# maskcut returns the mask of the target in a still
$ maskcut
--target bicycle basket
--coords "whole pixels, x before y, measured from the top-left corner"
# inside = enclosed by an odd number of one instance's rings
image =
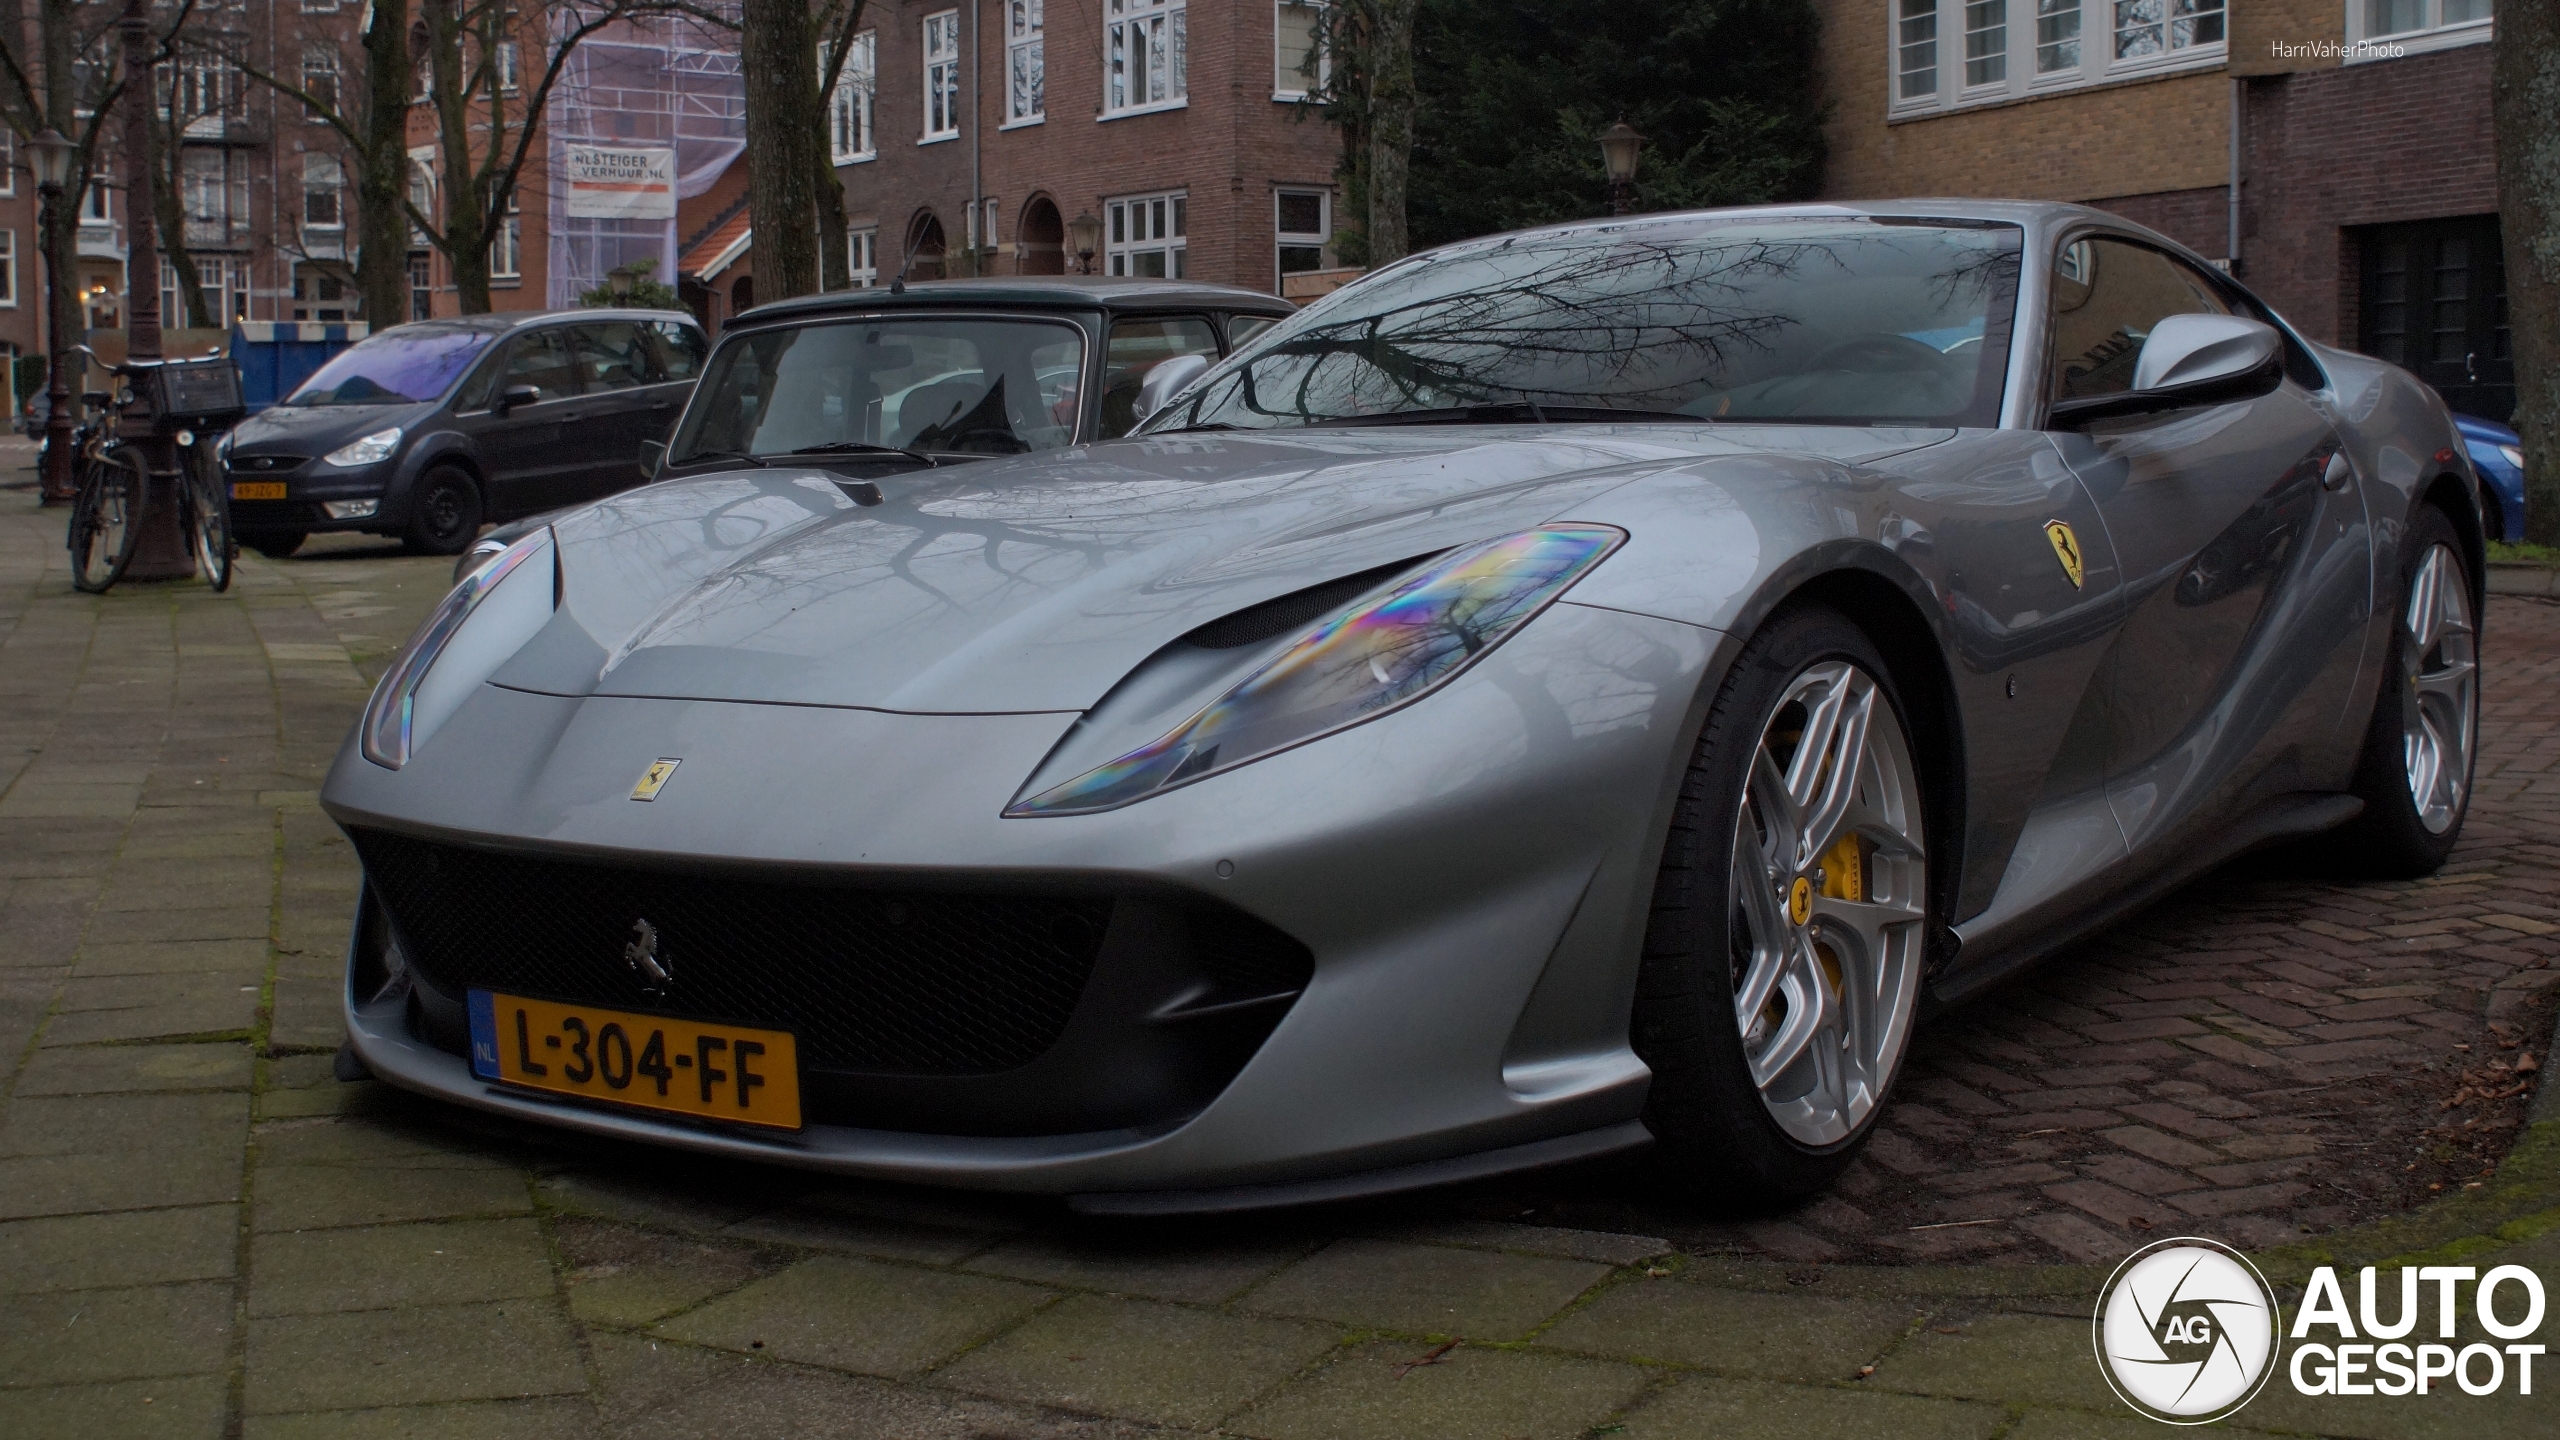
[[[227,357],[163,362],[135,376],[135,390],[145,401],[155,424],[218,424],[236,420],[246,412],[239,374]]]

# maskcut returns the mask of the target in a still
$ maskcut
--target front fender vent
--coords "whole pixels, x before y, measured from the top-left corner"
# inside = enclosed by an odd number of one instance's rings
[[[1205,649],[1231,649],[1262,642],[1318,622],[1430,557],[1426,556],[1398,561],[1271,599],[1210,621],[1183,636],[1182,643]]]

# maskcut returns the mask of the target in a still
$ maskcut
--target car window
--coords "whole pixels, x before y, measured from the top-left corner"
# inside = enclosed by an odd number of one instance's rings
[[[672,446],[673,463],[686,464],[699,452],[768,456],[883,445],[946,453],[1005,455],[1060,448],[1073,442],[1086,348],[1081,329],[1053,320],[942,317],[925,314],[764,329],[726,342],[712,358]]]
[[[458,413],[486,410],[494,399],[501,378],[507,370],[509,351],[503,345],[491,351],[475,371],[457,391],[452,410]]]
[[[2054,345],[2051,398],[2058,400],[2119,393],[2130,389],[2142,344],[2159,320],[2175,314],[2230,314],[2214,283],[2166,254],[2129,242],[2094,236],[2071,242],[2057,258],[2053,277]]]
[[[638,387],[652,382],[652,359],[642,342],[639,322],[618,321],[579,324],[570,327],[570,343],[583,393],[597,393]]]
[[[692,326],[676,321],[655,321],[641,326],[641,342],[654,359],[656,380],[668,382],[693,380],[698,377],[702,360],[707,349],[703,334]]]
[[[500,384],[502,389],[522,385],[532,385],[544,402],[577,393],[576,377],[560,328],[545,328],[521,335],[512,340]]]
[[[1262,333],[1278,323],[1275,317],[1259,315],[1231,315],[1226,323],[1230,348],[1240,348]]]
[[[1216,336],[1205,317],[1129,317],[1114,322],[1106,353],[1101,428],[1102,439],[1123,436],[1135,425],[1134,403],[1148,373],[1161,362],[1182,355],[1200,355],[1214,362],[1220,354]]]

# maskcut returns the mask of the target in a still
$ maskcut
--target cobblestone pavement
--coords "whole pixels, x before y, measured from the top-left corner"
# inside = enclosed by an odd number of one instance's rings
[[[1073,1223],[1050,1206],[827,1181],[536,1132],[328,1077],[354,859],[314,805],[317,781],[383,661],[441,591],[448,566],[363,540],[322,541],[289,563],[247,559],[229,597],[187,584],[70,592],[56,512],[37,512],[19,446],[0,451],[0,844],[0,1435],[1083,1437],[1209,1431],[1265,1437],[1839,1435],[2043,1437],[2151,1433],[2110,1398],[2089,1356],[2088,1303],[2105,1268],[2154,1235],[2203,1232],[2252,1246],[2281,1286],[2316,1264],[2458,1249],[2465,1264],[2526,1263],[2560,1279],[2560,1114],[2526,1128],[2523,1058],[2545,1054],[2560,911],[2551,802],[2560,606],[2492,602],[2486,763],[2467,840],[2447,874],[2419,885],[2333,884],[2297,861],[2229,870],[1930,1028],[1882,1137],[1836,1193],[1791,1215],[1746,1222],[1700,1214],[1664,1199],[1637,1165],[1598,1166],[1357,1207],[1182,1224]],[[2278,1381],[2241,1418],[2266,1430],[2388,1436],[2550,1434],[2548,1400],[2305,1400]]]

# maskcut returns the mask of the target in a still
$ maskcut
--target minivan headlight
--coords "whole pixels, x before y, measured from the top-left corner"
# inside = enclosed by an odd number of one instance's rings
[[[326,455],[324,463],[344,467],[354,467],[378,463],[391,455],[401,440],[404,431],[399,427],[391,427],[366,436]]]
[[[1155,741],[1006,808],[1005,816],[1021,818],[1089,813],[1117,807],[1256,760],[1400,708],[1454,678],[1544,608],[1627,538],[1612,526],[1562,524],[1519,533],[1455,550],[1380,594],[1307,631],[1284,651]]]
[[[2496,448],[2509,465],[2521,472],[2524,467],[2524,454],[2519,446],[2499,444]]]
[[[541,566],[501,597],[488,621],[474,629],[456,664],[430,676],[472,618],[514,572],[539,556],[556,563],[553,533],[547,526],[524,537],[489,564],[467,576],[453,588],[403,648],[371,696],[360,724],[360,751],[368,761],[395,771],[403,766],[418,745],[461,704],[466,695],[548,622],[556,606],[558,580],[550,565]]]

